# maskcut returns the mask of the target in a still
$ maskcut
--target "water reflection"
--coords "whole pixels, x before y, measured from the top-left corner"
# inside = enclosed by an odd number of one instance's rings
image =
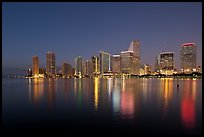
[[[181,116],[182,122],[184,127],[187,128],[191,129],[195,127],[195,104],[196,84],[194,80],[186,80],[184,83],[183,88],[181,104]]]
[[[31,88],[32,89],[31,92],[32,92],[31,95],[32,97],[31,98],[32,102],[36,105],[39,104],[39,103],[43,96],[44,92],[44,79],[36,79],[36,78],[32,80],[32,81],[33,82],[29,81],[29,90]],[[30,87],[31,85],[32,87],[33,88]]]
[[[112,96],[112,105],[114,114],[118,114],[120,111],[120,98],[121,98],[120,94],[121,96],[120,91],[120,79],[114,79],[113,93]]]
[[[169,109],[169,104],[171,101],[173,94],[173,79],[171,78],[164,78],[163,80],[162,78],[162,83],[161,85],[163,90],[161,91],[162,93],[162,98],[164,101],[164,106],[163,113],[164,111],[163,115],[164,114],[163,116],[165,117]]]
[[[156,106],[158,109],[156,113],[162,114],[165,120],[172,112],[170,111],[172,106],[171,104],[177,99],[181,102],[180,106],[177,105],[172,107],[180,109],[179,115],[181,118],[182,123],[185,128],[195,128],[195,112],[195,104],[197,88],[197,81],[193,79],[185,80],[180,80],[179,92],[173,97],[174,90],[177,91],[175,86],[176,84],[176,80],[169,78],[155,79],[157,80],[145,79],[104,79],[98,78],[90,79],[63,79],[59,80],[53,79],[28,79],[29,97],[28,97],[37,107],[40,102],[43,103],[43,100],[47,100],[48,104],[48,108],[53,108],[56,100],[61,103],[64,97],[68,104],[73,104],[73,106],[81,110],[85,108],[92,111],[103,112],[111,111],[114,117],[126,119],[133,119],[137,117],[136,114],[143,113],[145,107],[148,110],[151,106]],[[60,97],[60,91],[63,98],[55,99]],[[73,97],[69,96],[67,95],[72,95],[73,93]],[[154,103],[155,100],[158,103]],[[91,110],[93,106],[94,110]],[[65,109],[71,109],[70,107]]]
[[[56,83],[55,79],[48,79],[48,92],[47,90],[48,94],[48,108],[51,109],[52,108],[54,103],[55,103],[55,97],[56,99],[55,95],[56,97],[55,93],[56,95]]]
[[[98,108],[98,98],[99,100],[98,94],[99,90],[98,92],[99,88],[99,78],[94,78],[94,106],[96,111]]]
[[[131,79],[124,81],[128,83],[123,83],[124,85],[128,85],[127,86],[123,92],[121,92],[121,103],[120,101],[121,106],[121,110],[122,118],[126,118],[130,119],[134,118],[135,105],[134,102],[135,101],[133,91],[134,93],[134,88],[138,87],[137,86],[137,85],[135,86],[136,83],[132,83],[134,82]]]
[[[81,109],[82,103],[82,82],[83,84],[82,79],[76,79],[75,77],[74,82],[74,93],[76,100],[75,99],[78,109]]]

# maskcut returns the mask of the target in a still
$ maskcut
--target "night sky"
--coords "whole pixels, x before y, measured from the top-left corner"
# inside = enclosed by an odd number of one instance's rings
[[[195,42],[197,46],[197,65],[202,66],[202,3],[183,3],[166,3],[95,3],[32,3],[2,3],[2,32],[3,74],[16,73],[29,68],[32,64],[32,57],[35,55],[39,56],[40,63],[40,67],[44,67],[46,62],[46,52],[51,51],[55,53],[57,66],[61,66],[64,61],[74,65],[74,58],[81,55],[83,59],[88,59],[94,55],[99,55],[99,51],[102,50],[114,54],[119,54],[122,50],[127,50],[132,40],[139,40],[141,43],[141,59],[142,63],[153,65],[155,64],[155,57],[161,52],[166,51],[175,52],[176,69],[180,68],[180,62],[179,49],[181,44],[188,42]]]

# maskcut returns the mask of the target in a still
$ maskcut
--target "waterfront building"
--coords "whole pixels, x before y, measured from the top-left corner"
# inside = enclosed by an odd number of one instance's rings
[[[27,71],[27,76],[30,77],[32,76],[32,69],[29,68]]]
[[[39,75],[39,60],[38,56],[33,56],[33,61],[32,70],[32,74],[35,78],[36,77]]]
[[[140,41],[136,40],[133,40],[130,45],[128,51],[132,51],[133,53],[133,74],[135,75],[139,75],[140,71],[141,59],[140,44]]]
[[[181,67],[181,71],[185,73],[191,73],[192,71],[196,71],[196,58],[197,56],[196,51],[196,47],[195,43],[184,43],[186,44],[182,44],[180,48],[180,59]]]
[[[102,75],[105,73],[107,73],[111,71],[111,57],[109,53],[102,51],[100,51],[100,71]]]
[[[119,75],[120,71],[120,67],[122,67],[120,65],[121,59],[120,55],[113,55],[112,58],[112,72],[114,73],[118,73]]]
[[[159,54],[158,63],[159,70],[160,74],[171,75],[173,74],[174,68],[174,53],[172,52],[163,52]]]
[[[64,78],[68,77],[68,63],[63,62],[65,63],[62,64],[62,77],[64,77]]]
[[[46,57],[46,70],[47,76],[52,78],[56,77],[56,63],[55,60],[56,62],[56,57],[54,53],[52,52],[47,52]]]
[[[83,57],[79,56],[75,58],[75,76],[82,77],[83,76],[82,71],[83,71],[82,68],[82,58]]]
[[[85,69],[86,67],[85,74],[85,75],[89,77],[93,76],[94,69],[93,64],[93,62],[91,60],[87,60],[86,62],[86,66]]]
[[[96,74],[99,74],[100,72],[100,68],[99,57],[95,56],[92,56],[91,58],[93,66],[93,70],[94,72],[92,73]]]

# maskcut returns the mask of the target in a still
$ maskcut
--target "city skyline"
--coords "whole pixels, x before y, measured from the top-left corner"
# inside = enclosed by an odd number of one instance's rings
[[[2,32],[3,44],[3,68],[12,68],[27,69],[32,66],[31,60],[33,55],[38,55],[40,62],[39,67],[45,67],[45,53],[50,50],[56,54],[56,66],[61,66],[64,61],[74,66],[74,58],[81,55],[84,60],[91,59],[92,56],[99,56],[99,51],[101,50],[110,53],[111,55],[118,54],[122,51],[126,50],[132,40],[136,39],[141,42],[141,63],[154,66],[154,58],[160,53],[167,51],[175,53],[175,68],[180,68],[180,57],[179,53],[180,45],[189,42],[194,42],[197,47],[197,66],[202,66],[202,21],[201,23],[202,15],[201,11],[202,7],[201,3],[87,3],[7,3],[3,3]],[[167,10],[171,8],[175,9],[172,12]],[[159,11],[163,11],[163,12],[158,15]],[[168,13],[168,17],[164,16]],[[156,21],[159,17],[160,21]]]

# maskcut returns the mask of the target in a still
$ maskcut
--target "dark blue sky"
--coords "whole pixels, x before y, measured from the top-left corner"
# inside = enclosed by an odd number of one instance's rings
[[[195,42],[197,46],[197,64],[202,66],[202,3],[166,3],[153,3],[3,3],[2,10],[2,42],[3,46],[2,50],[3,54],[3,71],[5,68],[16,69],[26,69],[32,65],[32,55],[38,55],[40,60],[40,66],[45,65],[45,55],[47,51],[53,51],[56,55],[57,65],[61,65],[64,60],[73,65],[74,58],[80,54],[84,59],[88,59],[93,55],[99,55],[99,51],[102,50],[109,52],[112,54],[117,54],[124,50],[127,50],[132,40],[141,40],[141,53],[142,63],[153,65],[155,64],[155,56],[164,51],[168,51],[175,52],[176,68],[180,68],[179,48],[182,43],[191,42]]]

